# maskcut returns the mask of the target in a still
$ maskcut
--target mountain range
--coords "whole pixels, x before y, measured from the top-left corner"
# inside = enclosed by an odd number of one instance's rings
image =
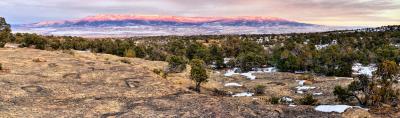
[[[133,15],[99,15],[95,16],[91,16],[80,19],[57,21],[47,21],[30,24],[17,25],[13,25],[13,32],[21,32],[36,33],[46,35],[65,35],[72,36],[95,37],[120,37],[143,36],[177,35],[208,35],[231,34],[268,34],[291,33],[317,32],[344,29],[348,29],[348,27],[334,27],[319,25],[298,22],[276,17],[258,17],[254,16],[232,17],[192,17],[170,16],[159,16],[151,15],[153,16]]]

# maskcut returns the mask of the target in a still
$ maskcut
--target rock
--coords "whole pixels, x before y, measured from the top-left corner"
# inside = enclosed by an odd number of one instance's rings
[[[342,117],[347,118],[372,118],[371,114],[366,110],[365,109],[355,108],[349,108],[351,109],[347,109],[342,115]]]
[[[24,90],[27,92],[33,93],[38,92],[40,92],[44,90],[42,87],[38,86],[25,86],[20,88]]]
[[[59,66],[55,63],[51,63],[47,65],[51,68]]]
[[[135,79],[129,78],[125,80],[126,85],[130,88],[135,88],[139,87],[140,83],[137,79]]]

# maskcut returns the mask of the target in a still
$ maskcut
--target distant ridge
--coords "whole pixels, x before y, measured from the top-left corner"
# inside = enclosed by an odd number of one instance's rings
[[[209,35],[232,34],[269,34],[292,33],[298,33],[315,32],[328,31],[342,29],[350,29],[347,27],[334,27],[319,25],[298,22],[281,18],[273,17],[249,16],[227,17],[194,17],[172,16],[142,15],[129,15],[108,14],[104,15],[89,16],[79,19],[56,21],[47,21],[30,24],[18,25],[13,26],[13,30],[17,32],[21,32],[36,33],[46,35],[78,36],[89,37],[121,37],[142,36],[187,35]]]
[[[273,25],[300,25],[298,26],[307,25],[312,25],[310,24],[300,23],[280,18],[274,17],[245,16],[237,17],[192,17],[172,16],[142,15],[116,15],[111,14],[107,15],[101,15],[91,16],[80,19],[60,21],[48,21],[31,24],[27,25],[33,27],[60,27],[83,26],[121,26],[144,25],[171,25],[175,26],[190,25],[213,25],[234,26],[250,26]]]

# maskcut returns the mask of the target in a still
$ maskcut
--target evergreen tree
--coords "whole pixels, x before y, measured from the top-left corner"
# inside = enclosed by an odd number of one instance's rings
[[[200,88],[202,83],[204,83],[208,81],[208,77],[206,68],[205,63],[204,61],[198,59],[194,59],[191,61],[191,65],[190,78],[192,80],[195,82],[195,90],[198,92],[200,92]]]

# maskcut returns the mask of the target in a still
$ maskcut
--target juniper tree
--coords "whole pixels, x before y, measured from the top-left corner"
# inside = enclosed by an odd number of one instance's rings
[[[202,83],[207,82],[208,82],[208,78],[205,62],[202,60],[197,59],[193,59],[191,62],[191,68],[190,75],[190,79],[194,81],[195,83],[195,91],[200,92],[200,88]]]

